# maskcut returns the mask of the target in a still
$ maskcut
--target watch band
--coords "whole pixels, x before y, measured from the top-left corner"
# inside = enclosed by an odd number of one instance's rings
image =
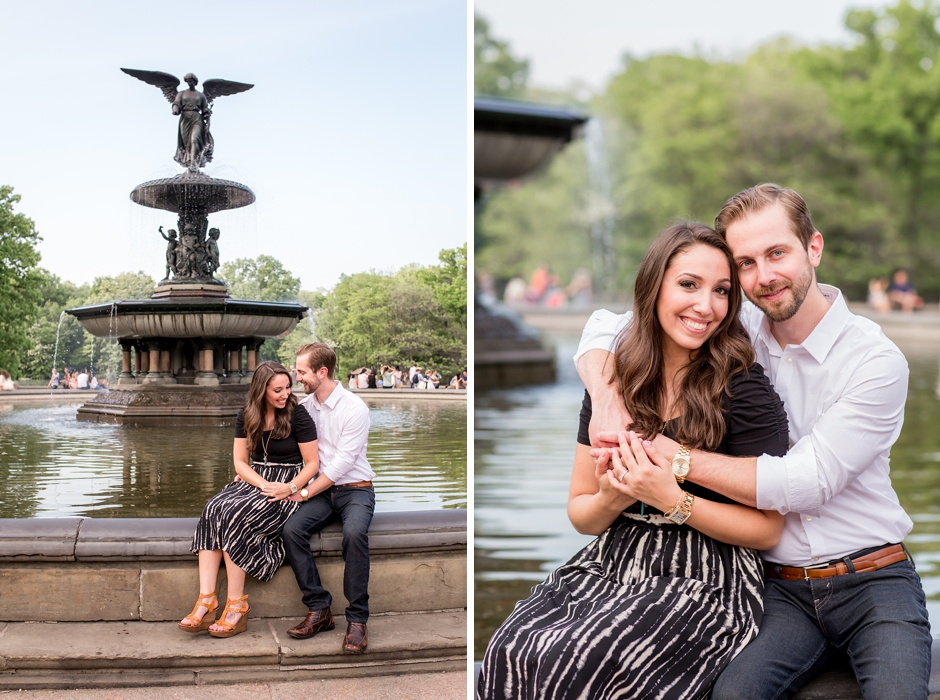
[[[690,517],[692,508],[694,501],[694,496],[687,492],[683,491],[679,499],[673,508],[669,511],[664,513],[664,517],[677,524],[682,524]]]
[[[690,467],[690,461],[691,447],[681,444],[672,462],[672,467],[674,475],[678,483],[681,484],[686,480]]]

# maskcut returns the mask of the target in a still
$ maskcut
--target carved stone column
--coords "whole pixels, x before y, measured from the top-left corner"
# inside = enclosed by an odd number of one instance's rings
[[[149,370],[149,352],[147,344],[140,344],[136,346],[137,356],[137,380],[140,384]]]
[[[122,348],[122,370],[116,384],[122,385],[135,384],[136,382],[132,371],[131,346],[131,341],[121,340],[120,344]]]
[[[159,353],[159,372],[161,379],[161,383],[168,384],[177,383],[170,370],[170,362],[171,358],[170,348],[168,343],[161,343]]]
[[[162,383],[163,376],[160,372],[160,350],[158,343],[150,341],[147,345],[149,353],[148,364],[148,371],[146,375],[143,379],[142,384],[158,384]]]
[[[195,384],[205,386],[219,386],[219,379],[215,371],[215,360],[212,341],[203,341],[199,354],[199,362],[198,371],[195,378]]]
[[[261,343],[256,339],[252,339],[246,343],[246,370],[244,375],[241,380],[241,384],[250,384],[253,378],[253,374],[259,362],[258,348]]]

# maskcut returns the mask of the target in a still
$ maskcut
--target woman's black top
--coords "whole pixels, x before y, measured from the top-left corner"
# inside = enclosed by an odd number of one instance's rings
[[[756,363],[746,372],[738,372],[730,378],[727,391],[723,398],[723,408],[726,430],[722,442],[714,452],[734,456],[784,455],[788,448],[788,421],[783,404],[760,365]],[[579,444],[590,445],[588,428],[592,414],[591,396],[585,391],[577,440]],[[732,499],[687,480],[683,484],[683,489],[695,496],[721,503],[736,503]],[[659,510],[637,502],[626,509],[627,512],[661,514]],[[662,434],[673,439],[676,426],[674,419],[667,422]]]
[[[262,442],[267,448],[267,463],[289,463],[293,464],[302,463],[303,459],[298,444],[317,440],[317,434],[316,425],[304,406],[296,405],[293,412],[291,433],[285,438],[281,439],[270,438],[271,431],[262,431]],[[235,438],[247,438],[244,428],[243,409],[239,409],[235,424]],[[264,462],[264,450],[259,447],[258,452],[251,453],[250,458],[255,461]]]

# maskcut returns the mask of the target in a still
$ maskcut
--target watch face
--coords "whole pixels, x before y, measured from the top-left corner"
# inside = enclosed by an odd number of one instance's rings
[[[674,475],[685,477],[689,473],[690,467],[690,460],[683,457],[676,457],[672,464]]]
[[[305,488],[300,491],[301,496],[306,499],[308,496],[308,492],[306,488]]]

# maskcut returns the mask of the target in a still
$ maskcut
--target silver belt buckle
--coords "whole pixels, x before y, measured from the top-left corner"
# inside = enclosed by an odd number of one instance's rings
[[[823,563],[809,566],[799,567],[803,570],[804,576],[804,580],[809,581],[810,579],[806,571],[827,568],[831,565],[827,562]]]

